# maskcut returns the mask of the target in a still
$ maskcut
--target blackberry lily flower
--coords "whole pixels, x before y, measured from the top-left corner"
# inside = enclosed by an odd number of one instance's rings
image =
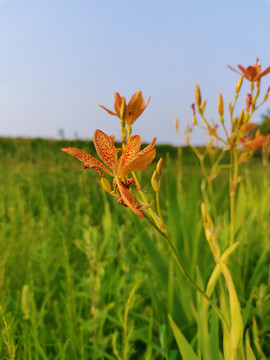
[[[145,106],[145,101],[142,96],[142,92],[141,91],[137,91],[131,98],[129,102],[126,106],[126,112],[124,120],[127,125],[132,125],[136,120],[143,112],[148,105],[150,101],[150,96]],[[110,115],[112,115],[116,116],[121,119],[120,115],[121,111],[121,107],[123,99],[124,98],[120,96],[118,92],[116,92],[114,98],[115,96],[115,101],[114,106],[115,112],[112,111],[108,109],[101,105],[98,105],[107,111]]]
[[[229,68],[233,71],[239,74],[244,76],[247,80],[252,81],[250,82],[258,81],[264,76],[270,73],[270,66],[266,68],[262,73],[261,70],[261,65],[258,65],[258,63],[259,59],[257,57],[256,62],[253,66],[249,66],[246,68],[240,65],[237,65],[238,69],[242,72],[240,72],[237,70],[228,65]]]
[[[155,157],[156,151],[154,148],[156,142],[156,138],[153,139],[152,143],[140,151],[141,139],[139,135],[131,136],[128,140],[125,149],[116,149],[114,143],[115,136],[109,136],[100,130],[96,130],[93,137],[94,145],[97,152],[102,162],[91,155],[77,148],[62,148],[62,151],[74,156],[84,163],[82,168],[92,168],[96,170],[102,179],[104,172],[115,178],[115,191],[118,190],[119,194],[118,202],[128,207],[136,214],[141,217],[143,217],[143,213],[141,212],[137,201],[134,202],[134,197],[129,191],[129,186],[132,184],[140,190],[136,185],[134,179],[126,179],[126,177],[130,172],[143,170],[149,166]],[[118,152],[122,151],[121,155],[118,159]]]

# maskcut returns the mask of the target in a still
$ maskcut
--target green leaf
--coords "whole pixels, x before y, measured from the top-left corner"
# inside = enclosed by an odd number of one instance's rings
[[[178,327],[173,320],[170,315],[168,315],[169,321],[174,334],[174,336],[178,346],[178,348],[183,358],[183,360],[199,360],[192,347],[188,342],[185,337],[181,331]]]
[[[245,340],[246,354],[247,360],[256,360],[256,358],[251,347],[250,342],[249,335],[249,331],[248,329],[246,333]]]

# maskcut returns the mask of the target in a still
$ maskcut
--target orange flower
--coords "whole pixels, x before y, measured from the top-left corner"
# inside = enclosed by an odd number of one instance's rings
[[[148,105],[150,101],[150,96],[145,106],[145,101],[142,96],[142,92],[141,91],[137,91],[131,98],[126,108],[125,123],[129,125],[132,125],[136,120],[143,112]],[[99,106],[106,110],[110,115],[114,115],[120,118],[121,104],[122,106],[123,97],[120,96],[118,92],[116,92],[115,95],[115,102],[114,106],[115,112],[111,111],[104,107],[105,106],[99,105]]]
[[[262,72],[261,71],[261,65],[258,65],[258,63],[259,59],[257,57],[256,62],[253,66],[249,66],[246,68],[240,65],[237,65],[238,69],[242,72],[240,72],[234,69],[230,66],[228,65],[229,68],[233,71],[239,74],[244,76],[247,80],[252,81],[250,82],[258,81],[264,76],[270,73],[270,66]]]
[[[260,134],[260,130],[257,130],[257,131],[255,135],[253,134],[248,137],[244,137],[240,138],[240,141],[245,149],[248,149],[254,151],[261,147],[267,139],[268,138]]]
[[[94,168],[99,173],[100,177],[103,177],[103,171],[115,179],[115,187],[114,191],[118,190],[119,194],[118,202],[128,207],[136,214],[143,218],[143,214],[135,203],[128,189],[132,183],[137,188],[135,181],[131,178],[126,180],[124,179],[130,172],[143,170],[149,166],[155,157],[156,151],[154,148],[156,142],[156,138],[154,138],[151,144],[139,152],[141,144],[141,139],[139,135],[131,136],[128,140],[125,149],[116,149],[114,145],[114,136],[108,136],[100,130],[96,130],[93,139],[96,150],[102,162],[91,155],[79,149],[73,148],[62,148],[62,151],[74,156],[84,163],[82,168]],[[118,152],[122,151],[121,155],[118,159]]]

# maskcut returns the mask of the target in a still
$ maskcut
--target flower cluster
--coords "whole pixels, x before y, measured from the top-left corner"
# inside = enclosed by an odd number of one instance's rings
[[[264,143],[268,141],[268,137],[262,135],[259,130],[255,133],[248,135],[253,129],[255,124],[250,122],[250,121],[255,110],[262,106],[268,98],[270,90],[270,88],[267,90],[261,103],[257,105],[257,101],[260,94],[260,79],[270,73],[270,66],[263,71],[261,67],[258,63],[259,59],[256,59],[256,63],[252,66],[244,67],[240,65],[237,66],[240,72],[230,66],[227,67],[241,75],[237,83],[235,89],[235,97],[233,102],[230,101],[228,105],[231,126],[228,130],[224,117],[224,104],[222,95],[220,92],[218,99],[218,107],[217,105],[220,123],[226,135],[225,139],[220,136],[218,132],[218,124],[215,124],[212,119],[210,123],[204,116],[206,104],[206,100],[202,101],[201,91],[198,85],[195,86],[195,97],[196,103],[192,104],[191,106],[193,114],[193,127],[188,128],[187,134],[191,132],[194,126],[197,126],[205,131],[206,134],[225,145],[225,149],[234,149],[236,146],[242,148],[244,152],[250,152],[249,156],[256,150],[261,147]],[[238,116],[234,115],[235,108],[239,93],[241,89],[244,77],[250,82],[250,92],[246,96],[245,108],[243,108]],[[197,118],[196,109],[202,120],[202,124],[200,124]],[[254,89],[254,82],[256,82],[256,92]],[[246,154],[240,158],[247,158]],[[187,138],[189,143],[189,135]]]
[[[119,203],[130,208],[138,216],[143,217],[142,209],[146,209],[150,206],[142,202],[134,195],[131,189],[132,184],[138,191],[143,191],[133,177],[128,177],[130,173],[146,169],[152,162],[156,154],[154,147],[156,142],[156,138],[153,139],[152,143],[140,151],[141,143],[141,138],[139,135],[129,136],[127,142],[122,143],[122,148],[116,148],[114,142],[115,136],[108,136],[98,128],[94,133],[93,140],[96,151],[101,161],[89,154],[79,149],[71,147],[67,148],[62,148],[63,151],[75,157],[83,162],[83,169],[95,169],[98,173],[101,179],[101,183],[105,191],[113,196],[117,196]],[[130,126],[140,116],[147,106],[150,100],[145,104],[141,91],[137,91],[132,97],[127,106],[125,106],[125,98],[120,96],[118,92],[115,93],[115,113],[103,107],[110,115],[114,115],[118,117],[122,120],[122,114],[124,114],[125,123]],[[113,178],[113,191],[109,182],[104,176],[105,173]],[[124,104],[124,112],[123,109],[123,102]]]

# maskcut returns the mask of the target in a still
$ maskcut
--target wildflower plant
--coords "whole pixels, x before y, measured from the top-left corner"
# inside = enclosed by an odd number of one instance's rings
[[[150,98],[145,103],[141,91],[137,91],[126,105],[125,97],[116,92],[115,97],[114,112],[100,105],[104,109],[111,115],[119,118],[122,139],[120,148],[116,147],[114,142],[115,136],[108,135],[98,129],[94,132],[93,139],[95,148],[100,160],[93,156],[79,149],[73,148],[63,148],[62,150],[83,162],[83,168],[96,170],[100,178],[102,187],[105,192],[117,199],[118,203],[126,207],[141,218],[145,218],[163,238],[167,247],[175,261],[179,269],[191,286],[195,289],[199,299],[197,312],[200,316],[204,343],[200,352],[201,356],[195,354],[193,347],[189,344],[171,315],[169,313],[169,322],[181,354],[184,360],[197,359],[214,360],[210,351],[209,324],[210,309],[222,325],[223,343],[223,354],[220,358],[226,360],[244,359],[246,355],[249,360],[254,357],[248,333],[245,338],[245,350],[243,343],[243,335],[244,329],[240,303],[228,263],[231,255],[239,245],[235,240],[235,199],[237,187],[239,183],[239,166],[241,162],[248,161],[255,151],[268,140],[258,132],[250,136],[250,132],[254,126],[251,120],[254,112],[267,100],[270,88],[266,92],[262,101],[258,104],[261,78],[270,72],[270,67],[262,72],[257,60],[255,65],[245,68],[238,65],[241,75],[236,85],[233,103],[229,102],[230,129],[227,128],[224,116],[224,104],[222,94],[218,96],[218,107],[219,121],[226,135],[224,139],[220,134],[217,124],[208,121],[205,115],[206,100],[202,101],[201,91],[197,84],[195,88],[195,96],[196,102],[192,104],[193,120],[193,126],[187,129],[187,141],[198,157],[206,183],[211,202],[204,201],[201,205],[201,215],[206,239],[212,253],[215,264],[204,289],[201,281],[195,281],[187,271],[172,241],[164,223],[162,211],[160,207],[160,195],[163,159],[159,159],[151,179],[151,184],[156,196],[149,200],[141,186],[137,174],[150,166],[156,155],[155,145],[156,138],[141,151],[141,136],[132,134],[132,126],[149,104]],[[217,213],[213,184],[213,179],[217,177],[221,168],[227,168],[231,171],[229,176],[230,208],[230,235],[226,249],[222,250],[218,240]],[[210,142],[206,145],[206,151],[202,153],[190,143],[190,135],[194,127],[198,127],[210,136]],[[250,92],[246,97],[246,104],[237,117],[235,113],[235,108],[244,78],[250,81]],[[220,303],[216,301],[214,291],[220,282],[221,274],[224,278],[229,298],[227,303],[220,290]],[[214,160],[210,170],[204,165],[207,154]],[[222,161],[227,151],[230,153],[230,163],[224,165]],[[223,145],[219,150],[215,147],[215,141]],[[178,132],[178,119],[174,123]],[[219,151],[218,157],[211,155]],[[205,190],[203,197],[207,199]],[[113,180],[108,180],[107,175]]]
[[[227,264],[231,255],[240,244],[236,240],[235,219],[236,195],[241,178],[238,173],[241,163],[248,162],[256,150],[260,148],[266,154],[269,144],[269,135],[263,136],[258,129],[255,134],[250,134],[256,125],[252,121],[253,113],[267,101],[270,90],[270,86],[259,103],[261,79],[270,73],[270,66],[262,72],[257,58],[255,65],[246,67],[238,65],[240,72],[229,66],[229,68],[240,75],[235,87],[234,101],[228,103],[229,127],[225,119],[223,95],[219,94],[217,107],[219,119],[218,123],[208,120],[205,114],[206,100],[202,101],[200,86],[195,85],[195,103],[191,105],[193,116],[193,124],[186,129],[186,140],[198,158],[204,179],[202,189],[204,201],[201,205],[201,215],[205,232],[205,237],[211,250],[216,266],[209,279],[206,289],[206,294],[210,297],[220,274],[223,274],[230,299],[228,304],[220,293],[221,312],[226,316],[227,325],[222,322],[223,336],[223,353],[224,359],[255,359],[247,330],[245,337],[245,345],[243,341],[244,333],[243,318],[240,303],[231,272]],[[213,181],[219,174],[222,169],[229,169],[230,226],[230,237],[222,254],[219,242],[220,225],[218,219]],[[203,152],[193,146],[190,140],[191,133],[195,127],[201,129],[210,139]],[[250,93],[246,94],[245,105],[237,116],[235,110],[244,79],[250,83]],[[202,305],[206,320],[206,310],[208,306],[204,299]],[[205,350],[202,358],[211,359],[210,353]],[[225,154],[230,154],[228,163],[224,163]],[[211,166],[206,166],[206,157],[210,158]],[[259,352],[262,358],[266,358],[261,348]],[[219,129],[220,125],[226,137],[221,135]],[[178,120],[176,120],[175,128],[178,133]],[[205,322],[204,330],[209,326]]]

